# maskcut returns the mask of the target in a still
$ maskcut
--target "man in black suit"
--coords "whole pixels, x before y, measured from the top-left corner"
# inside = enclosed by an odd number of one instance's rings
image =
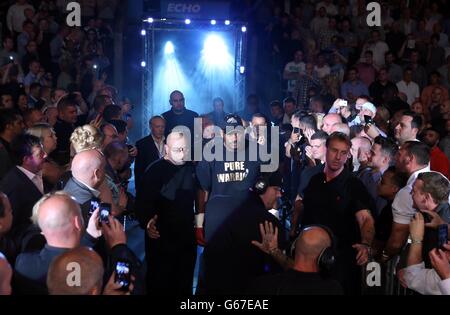
[[[138,190],[144,173],[148,166],[157,160],[164,156],[164,149],[165,139],[164,135],[165,131],[165,119],[160,116],[155,116],[150,119],[149,123],[151,132],[151,134],[137,141],[136,145],[138,153],[136,157],[134,170],[135,176],[136,190]]]
[[[42,169],[46,156],[39,138],[31,135],[19,135],[11,144],[11,151],[16,166],[9,171],[0,183],[0,190],[4,192],[8,197],[13,210],[13,218],[12,233],[17,236],[23,232],[27,227],[31,225],[31,219],[33,205],[45,194],[42,176]]]

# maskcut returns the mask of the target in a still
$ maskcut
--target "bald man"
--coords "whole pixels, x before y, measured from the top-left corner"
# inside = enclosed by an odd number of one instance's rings
[[[339,114],[333,113],[329,113],[331,114],[327,114],[323,119],[323,124],[321,129],[325,132],[330,135],[332,133],[332,129],[333,125],[340,123],[342,123],[342,118]]]
[[[350,129],[348,125],[344,123],[337,123],[331,126],[330,134],[336,132],[341,132],[347,135],[348,136],[350,136]]]
[[[343,289],[337,281],[324,277],[324,271],[319,266],[319,257],[326,248],[333,246],[331,236],[325,228],[318,226],[311,226],[305,228],[300,234],[295,242],[295,257],[290,269],[281,274],[261,277],[253,283],[249,291],[254,294],[271,295],[343,295]],[[266,222],[265,227],[261,229],[262,243],[254,242],[255,245],[278,261],[291,259],[285,256],[281,260],[278,256],[284,256],[279,249],[273,246],[276,242],[270,243],[266,240],[276,238],[277,231],[272,228],[270,223]]]
[[[370,140],[364,137],[356,137],[351,140],[352,145],[350,150],[352,157],[353,171],[358,173],[365,169],[367,165],[369,158],[371,154],[372,144]]]
[[[46,240],[46,244],[42,251],[21,253],[17,258],[15,266],[16,273],[33,284],[33,292],[24,292],[27,293],[44,293],[48,268],[52,260],[57,256],[72,248],[78,247],[83,236],[83,243],[89,246],[94,246],[94,240],[100,237],[101,233],[96,225],[98,211],[95,212],[88,223],[87,233],[85,234],[83,218],[82,217],[80,207],[71,196],[64,192],[54,192],[56,193],[46,195],[37,202],[33,209],[33,220],[40,228]]]
[[[136,214],[142,228],[147,230],[146,237],[147,277],[148,292],[159,294],[175,294],[192,295],[192,288],[193,274],[196,256],[196,248],[194,223],[194,203],[196,192],[195,176],[193,165],[189,162],[184,162],[188,153],[187,140],[182,133],[173,132],[168,135],[166,144],[164,157],[150,165],[142,176],[142,187],[137,191],[136,200]]]
[[[100,187],[104,181],[105,175],[106,160],[101,152],[95,149],[91,150],[83,151],[75,155],[71,166],[72,176],[65,186],[64,191],[72,195],[80,206],[82,210],[84,220],[87,222],[92,198],[100,198]]]
[[[96,252],[89,248],[85,247],[78,247],[56,257],[50,265],[47,276],[47,286],[50,295],[98,295],[102,292],[104,269],[102,259]],[[73,272],[73,263],[78,264],[80,272],[79,282],[79,286],[68,285],[67,280]]]

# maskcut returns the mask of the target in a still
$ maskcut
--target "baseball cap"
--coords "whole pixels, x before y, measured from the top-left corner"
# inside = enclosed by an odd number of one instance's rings
[[[361,108],[362,110],[365,109],[370,111],[375,114],[376,112],[376,107],[374,106],[375,105],[369,102],[367,102],[363,104]]]
[[[241,118],[239,115],[235,114],[228,114],[224,117],[224,121],[223,128],[226,132],[228,127],[228,129],[233,129],[239,126],[243,127],[243,123]]]

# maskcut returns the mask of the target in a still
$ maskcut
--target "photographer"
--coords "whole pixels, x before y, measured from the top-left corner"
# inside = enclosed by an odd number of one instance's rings
[[[450,241],[443,245],[443,249],[437,248],[430,251],[429,255],[433,269],[426,269],[422,254],[423,250],[422,245],[422,240],[424,236],[425,224],[423,216],[419,211],[412,220],[410,224],[410,231],[412,242],[408,253],[407,268],[404,269],[404,280],[407,287],[422,294],[431,295],[450,295]]]

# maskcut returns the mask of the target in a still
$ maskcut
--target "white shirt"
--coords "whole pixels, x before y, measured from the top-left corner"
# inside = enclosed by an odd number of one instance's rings
[[[26,19],[25,15],[24,13],[26,9],[31,9],[35,11],[33,7],[29,4],[20,5],[16,3],[12,5],[9,9],[7,13],[7,25],[8,29],[18,33],[21,33],[23,29],[23,23]]]
[[[314,72],[315,70],[319,79],[323,79],[323,78],[331,73],[330,67],[326,64],[322,67],[315,66],[314,68]]]
[[[425,265],[422,261],[422,263],[415,265],[409,266],[403,270],[405,271],[404,278],[406,283],[409,289],[411,289],[421,294],[426,295],[450,295],[450,279],[442,280],[441,279],[434,269],[425,269]]]
[[[44,194],[44,187],[43,183],[42,174],[40,171],[38,174],[35,174],[31,172],[20,166],[17,166],[17,168],[29,178],[40,192],[43,194]]]
[[[165,143],[165,137],[162,138],[160,144],[153,136],[152,134],[152,138],[159,153],[159,158],[161,158],[165,155],[165,151],[164,147]]]
[[[305,70],[305,64],[304,62],[296,63],[294,61],[290,61],[292,62],[287,63],[284,69],[284,71],[290,73],[290,74],[295,73],[303,73]],[[297,80],[288,80],[288,92],[293,92],[295,88]]]
[[[410,105],[418,98],[420,97],[420,92],[418,84],[412,81],[407,84],[403,79],[396,84],[399,91],[407,95],[407,103]]]
[[[429,166],[426,167],[415,172],[410,176],[407,182],[407,185],[400,190],[396,195],[394,200],[392,204],[393,220],[395,223],[402,224],[409,224],[416,212],[416,210],[413,206],[413,202],[411,194],[412,188],[415,181],[420,173],[430,172]]]
[[[365,51],[369,50],[373,52],[373,60],[376,66],[381,67],[385,65],[385,53],[390,50],[389,49],[388,45],[383,41],[379,41],[375,43],[367,45],[361,56],[363,57],[365,52]]]
[[[334,16],[338,14],[338,11],[336,7],[333,3],[327,4],[324,0],[316,5],[316,11],[319,11],[320,8],[323,7],[326,9],[327,15],[331,15]]]

